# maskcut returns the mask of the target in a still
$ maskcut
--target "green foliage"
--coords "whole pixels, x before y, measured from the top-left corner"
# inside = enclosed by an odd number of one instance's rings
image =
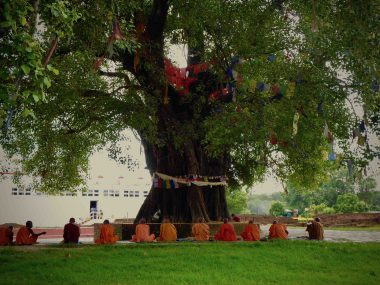
[[[243,190],[239,189],[234,189],[229,187],[227,190],[227,196],[226,194],[228,208],[230,212],[231,213],[240,214],[244,214],[248,212],[247,205],[248,198],[248,194]]]
[[[368,207],[364,201],[359,201],[359,199],[356,194],[351,193],[347,193],[338,197],[337,202],[335,207],[337,211],[337,212],[346,213],[358,212],[362,212],[367,211]]]
[[[325,207],[323,210],[323,214],[330,215],[335,214],[336,212],[334,208],[332,207]]]
[[[284,205],[280,202],[274,202],[274,204],[273,202],[269,211],[270,214],[274,216],[279,216],[283,215],[285,210]]]
[[[323,204],[315,205],[311,205],[310,207],[313,211],[314,215],[318,215],[325,212],[326,207],[327,208],[326,204],[322,203]]]
[[[380,52],[378,48],[378,20],[379,8],[376,0],[364,1],[299,1],[225,1],[205,0],[183,1],[168,1],[168,15],[163,15],[157,5],[167,1],[44,0],[34,2],[23,0],[1,1],[0,31],[2,35],[0,42],[0,121],[7,123],[0,138],[0,142],[8,154],[20,160],[23,173],[34,176],[42,183],[42,189],[53,191],[82,187],[88,167],[87,159],[93,152],[111,142],[111,154],[118,154],[117,143],[123,140],[122,131],[128,128],[133,129],[146,141],[155,146],[173,145],[180,153],[189,142],[194,142],[208,159],[213,158],[225,161],[225,170],[233,186],[250,186],[264,178],[269,172],[298,190],[315,189],[328,180],[328,172],[338,165],[355,164],[355,179],[361,173],[371,159],[380,152],[379,148],[371,144],[358,145],[354,152],[350,148],[353,131],[363,119],[369,132],[379,134],[379,91],[374,86],[374,79],[378,78]],[[215,80],[186,96],[175,94],[164,78],[163,58],[168,56],[167,45],[171,43],[185,44],[191,49],[199,49],[201,61],[212,62],[211,71]],[[324,203],[330,207],[335,203],[338,193],[351,192],[348,181],[339,179],[324,189],[320,199],[310,194],[307,205]],[[334,138],[334,144],[343,151],[338,161],[326,161],[322,154],[332,148],[323,133],[326,124]],[[210,92],[225,87],[227,83],[236,85],[234,100],[209,100]],[[275,99],[271,90],[260,92],[251,86],[253,81],[280,85],[285,96]],[[233,68],[242,78],[240,85],[225,76],[233,55],[244,59]],[[57,48],[48,66],[43,64],[51,46],[51,40],[58,38]],[[118,41],[111,41],[114,23],[119,23],[123,35]],[[358,116],[351,103],[364,105],[364,116]],[[145,32],[135,30],[135,23],[144,20]],[[167,89],[171,96],[168,106],[161,105]],[[293,82],[297,83],[293,94],[287,95],[286,91]],[[296,196],[292,194],[297,208],[306,206]],[[163,123],[164,114],[172,117]],[[37,15],[41,18],[41,24],[37,24]],[[275,135],[277,143],[269,141]],[[160,23],[165,23],[161,34]],[[268,60],[268,56],[274,56],[274,60]]]

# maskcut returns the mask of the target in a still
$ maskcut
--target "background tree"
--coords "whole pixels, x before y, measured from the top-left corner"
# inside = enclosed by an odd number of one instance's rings
[[[248,201],[248,195],[245,190],[236,189],[232,189],[228,186],[226,195],[227,197],[227,202],[229,210],[231,213],[240,214],[244,214],[248,213],[247,203]]]
[[[284,205],[280,202],[274,202],[271,206],[270,210],[269,211],[270,214],[274,216],[280,216],[284,214],[285,210]]]
[[[338,213],[339,212],[344,213],[363,212],[367,210],[368,208],[367,204],[363,201],[359,201],[359,199],[356,194],[348,193],[338,197],[337,202],[335,207]]]
[[[111,141],[110,154],[115,160],[124,161],[120,148],[124,130],[129,127],[141,138],[149,170],[178,178],[184,177],[199,182],[223,182],[225,175],[232,188],[260,181],[269,170],[285,183],[312,188],[325,179],[328,162],[323,154],[330,150],[329,159],[338,158],[334,152],[336,145],[344,151],[338,161],[358,174],[379,151],[366,139],[368,130],[379,134],[379,34],[377,1],[280,1],[150,0],[146,1],[62,0],[3,0],[1,4],[0,75],[2,79],[0,103],[1,116],[5,123],[0,141],[7,153],[20,161],[22,168],[20,172],[35,177],[38,190],[53,192],[76,189],[83,186],[88,168],[88,156]],[[229,215],[224,186],[201,186],[197,183],[181,184],[180,189],[164,189],[163,185],[176,185],[168,180],[154,185],[137,216],[149,219],[158,208],[176,221],[190,221],[200,217],[210,220],[218,220]],[[168,46],[172,44],[186,45],[188,52],[188,75],[170,66]],[[364,107],[365,115],[359,118],[353,107],[353,100]],[[351,138],[358,138],[358,145],[354,152],[350,152]]]

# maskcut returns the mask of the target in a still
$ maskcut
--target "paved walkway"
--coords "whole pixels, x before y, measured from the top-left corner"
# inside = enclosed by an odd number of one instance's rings
[[[343,242],[380,242],[380,231],[354,231],[332,230],[328,230],[324,229],[324,236],[326,241]],[[304,237],[308,237],[308,233],[305,230],[305,228],[289,228],[289,239],[296,239]],[[265,226],[261,226],[262,234],[268,235],[269,224]]]

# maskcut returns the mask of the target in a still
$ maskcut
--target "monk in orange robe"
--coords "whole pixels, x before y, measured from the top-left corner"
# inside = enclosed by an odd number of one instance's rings
[[[150,229],[149,225],[146,224],[146,221],[143,217],[139,222],[139,223],[136,227],[135,231],[135,235],[132,236],[132,241],[135,242],[151,242],[155,239],[155,235],[154,234],[150,234]]]
[[[32,222],[31,221],[27,221],[26,224],[26,226],[20,228],[16,236],[16,244],[19,245],[31,245],[36,243],[39,236],[45,234],[46,234],[46,232],[42,232],[37,234],[33,232],[32,228],[33,226]]]
[[[170,218],[166,217],[163,219],[163,223],[160,226],[160,235],[158,239],[160,241],[176,241],[177,239],[177,231],[174,225],[170,222]]]
[[[237,239],[236,233],[233,225],[229,223],[227,218],[226,217],[223,221],[224,223],[220,228],[218,233],[215,236],[215,240],[226,241],[236,241]]]
[[[116,243],[119,239],[118,235],[115,234],[115,230],[113,226],[108,222],[110,221],[106,219],[100,229],[100,238],[95,241],[95,243],[100,244],[111,244]]]
[[[286,225],[277,223],[275,220],[269,229],[269,240],[274,239],[288,239],[288,233]]]
[[[11,245],[13,245],[13,226],[10,226],[6,227],[0,227],[0,246]]]
[[[245,226],[244,231],[240,234],[242,238],[246,241],[259,241],[260,239],[260,232],[259,228],[255,223],[254,225],[252,220],[250,220],[248,224]]]
[[[196,241],[208,241],[209,239],[210,231],[209,231],[210,229],[208,224],[206,224],[204,218],[199,218],[198,221],[198,223],[194,224],[192,228],[192,233]]]

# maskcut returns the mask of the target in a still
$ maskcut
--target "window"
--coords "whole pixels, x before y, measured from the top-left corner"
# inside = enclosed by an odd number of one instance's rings
[[[17,195],[18,193],[18,189],[16,188],[12,188],[12,195]]]
[[[108,197],[109,195],[109,190],[103,190],[103,195],[104,197]]]
[[[143,196],[146,197],[147,197],[149,192],[146,190],[144,191],[143,192]]]
[[[93,190],[94,196],[99,196],[99,190]]]
[[[25,191],[25,195],[31,195],[31,189],[29,188],[28,187]]]
[[[141,196],[139,194],[140,192],[139,191],[135,191],[135,195],[133,196],[137,197]]]
[[[128,190],[124,190],[124,197],[129,197],[129,191]]]
[[[24,189],[20,188],[22,189],[19,188],[18,191],[18,195],[24,195]]]
[[[118,197],[119,197],[119,190],[115,190],[115,195],[113,196]]]
[[[87,196],[87,192],[82,192],[82,196]]]
[[[36,190],[35,195],[40,196],[42,195],[42,193],[38,191],[37,192]]]

